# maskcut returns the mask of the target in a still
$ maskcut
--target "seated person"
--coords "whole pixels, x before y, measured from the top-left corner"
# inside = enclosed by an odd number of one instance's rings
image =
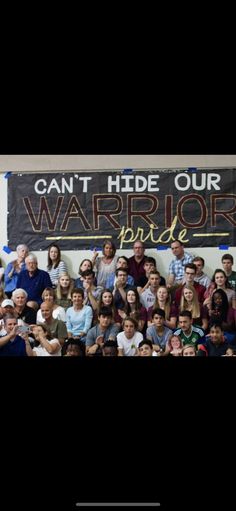
[[[81,356],[85,356],[85,346],[83,342],[78,339],[75,339],[71,338],[66,340],[62,349],[62,356],[67,356],[74,357]]]
[[[142,275],[138,280],[137,285],[137,289],[139,293],[143,292],[148,286],[149,276],[150,276],[150,272],[153,271],[157,270],[156,265],[156,260],[152,257],[146,257],[144,264],[145,275]],[[162,286],[166,284],[164,277],[160,276],[160,285]]]
[[[117,341],[115,340],[108,340],[107,342],[106,340],[102,348],[102,355],[105,356],[118,356],[118,348]]]
[[[179,314],[178,324],[179,326],[173,333],[177,335],[181,338],[183,345],[189,344],[197,346],[205,341],[204,332],[202,328],[193,324],[192,313],[188,311],[181,311]]]
[[[108,277],[105,284],[105,288],[109,289],[113,291],[117,278],[116,274],[116,270],[115,272],[111,273]],[[124,256],[120,256],[117,260],[116,269],[124,269],[128,270],[129,264],[128,258]],[[130,275],[128,273],[127,278],[127,284],[131,286],[134,286],[134,278]]]
[[[225,338],[223,333],[222,326],[217,322],[210,327],[210,333],[206,335],[204,344],[200,345],[198,351],[198,356],[220,356],[225,355],[228,348],[229,344]]]
[[[102,356],[102,348],[105,342],[109,340],[116,341],[116,336],[119,330],[119,329],[112,321],[112,310],[108,307],[102,307],[99,312],[98,319],[98,324],[91,328],[88,332],[86,338],[86,355],[91,355]]]
[[[146,334],[146,338],[152,342],[154,350],[160,353],[165,351],[166,344],[168,340],[172,335],[172,330],[164,326],[165,318],[165,313],[162,309],[156,308],[158,309],[153,309],[152,314],[152,318],[153,324],[147,328]]]
[[[152,356],[157,356],[157,354],[155,350],[153,349],[153,345],[151,341],[147,339],[143,339],[139,344],[138,349],[138,355],[143,357]]]

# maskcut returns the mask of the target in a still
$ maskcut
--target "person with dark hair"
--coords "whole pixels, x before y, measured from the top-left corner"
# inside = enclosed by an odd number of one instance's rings
[[[129,258],[129,273],[134,279],[134,283],[136,287],[138,285],[137,284],[140,278],[145,275],[144,263],[146,259],[146,256],[144,255],[145,251],[145,247],[143,242],[139,240],[136,240],[133,245],[133,249],[134,255]]]
[[[59,341],[57,338],[53,338],[49,327],[45,323],[37,325],[32,325],[31,328],[33,334],[37,345],[34,346],[32,350],[32,356],[61,356],[61,346]]]
[[[107,278],[110,274],[115,272],[117,262],[116,249],[114,243],[110,240],[105,240],[103,244],[102,253],[104,254],[100,257],[98,257],[99,253],[98,251],[94,250],[93,256],[92,258],[93,268],[96,274],[96,279],[98,287],[99,286],[105,287]]]
[[[203,305],[207,305],[209,308],[210,300],[211,302],[211,297],[215,289],[223,289],[227,295],[228,300],[230,305],[234,309],[236,309],[236,293],[229,284],[228,279],[223,269],[216,269],[214,272],[211,283],[205,292],[204,297],[204,301]]]
[[[57,286],[60,274],[68,271],[66,263],[61,259],[61,252],[60,248],[57,244],[53,243],[48,248],[48,259],[47,270],[54,288],[55,287]]]
[[[229,344],[225,338],[223,332],[221,325],[217,321],[211,325],[210,332],[206,337],[204,344],[199,344],[197,356],[220,356],[225,355],[228,348]]]
[[[197,345],[204,342],[205,336],[203,329],[198,326],[193,325],[192,315],[191,311],[181,311],[179,314],[178,323],[179,327],[174,332],[174,334],[179,336],[183,340],[183,345],[190,344]]]
[[[145,258],[144,265],[145,275],[142,275],[138,280],[137,285],[137,289],[139,293],[141,293],[145,291],[145,290],[149,285],[149,277],[151,272],[157,270],[156,265],[156,260],[152,257],[148,256]],[[160,285],[164,285],[166,284],[165,279],[164,277],[160,276]]]
[[[85,346],[83,342],[78,339],[75,339],[71,338],[66,340],[62,349],[62,356],[67,356],[74,357],[81,356],[85,356]]]
[[[68,338],[72,338],[79,339],[85,343],[86,339],[86,335],[91,327],[93,316],[93,312],[92,308],[88,305],[84,305],[84,290],[81,288],[74,288],[71,293],[72,297],[72,307],[69,307],[66,312],[66,325],[68,334]]]
[[[154,350],[160,354],[165,351],[166,344],[168,340],[172,334],[172,330],[165,326],[164,327],[165,319],[165,310],[158,308],[152,310],[152,318],[153,324],[147,328],[146,334],[146,338],[150,340],[153,344]]]
[[[143,341],[143,335],[139,332],[137,330],[138,325],[136,319],[128,317],[123,320],[123,330],[117,334],[118,352],[118,356],[138,356],[138,346],[142,339]]]
[[[219,288],[214,291],[212,295],[211,300],[210,307],[208,313],[210,318],[209,327],[217,321],[221,326],[225,336],[230,343],[234,344],[235,340],[236,325],[235,324],[235,315],[234,310],[229,305],[228,299],[226,294],[224,290]]]
[[[201,306],[204,300],[204,294],[206,290],[206,288],[197,282],[195,280],[196,272],[196,268],[195,264],[191,263],[189,263],[185,265],[184,276],[184,284],[179,287],[178,288],[175,292],[174,299],[175,304],[178,306],[180,305],[181,298],[184,288],[189,284],[193,286],[197,294],[198,299]]]
[[[28,337],[28,335],[23,333],[19,335],[18,330],[19,332],[19,326],[17,323],[17,319],[11,314],[5,314],[4,319],[4,326],[6,334],[0,338],[0,356],[32,356],[32,351]]]
[[[119,327],[112,323],[112,310],[108,307],[102,307],[99,312],[98,318],[98,322],[95,326],[88,330],[86,338],[86,355],[90,355],[102,356],[102,348],[105,342],[109,340],[115,340],[116,336],[119,331]]]
[[[227,253],[222,256],[221,260],[223,268],[224,271],[227,277],[228,281],[233,290],[236,291],[236,271],[233,271],[232,269],[234,262],[233,256],[231,254]]]
[[[105,356],[118,356],[118,348],[117,341],[115,340],[108,340],[107,342],[106,340],[102,348],[102,355]]]
[[[205,265],[205,261],[202,257],[198,256],[197,256],[193,258],[192,262],[196,267],[196,274],[194,278],[194,281],[200,284],[206,288],[210,285],[211,281],[210,277],[203,272],[203,269]]]
[[[138,330],[144,333],[146,329],[147,317],[147,312],[140,302],[140,299],[139,294],[136,288],[132,287],[126,291],[126,302],[125,306],[123,310],[118,310],[118,312],[122,319],[125,319],[127,316],[132,317],[136,319],[138,323]]]
[[[93,265],[91,260],[89,259],[83,259],[80,264],[78,274],[79,272],[79,276],[74,282],[74,287],[78,288],[83,287],[83,278],[82,273],[87,270],[93,270]]]
[[[171,243],[171,248],[173,253],[175,257],[171,262],[169,266],[169,272],[167,280],[167,287],[170,288],[174,287],[181,285],[184,277],[184,271],[185,265],[192,262],[193,255],[184,251],[184,245],[180,240],[176,240]]]
[[[153,348],[153,345],[151,341],[147,339],[143,339],[139,344],[138,349],[138,355],[143,357],[152,356],[157,356],[157,354]]]
[[[95,272],[89,269],[82,272],[83,283],[84,295],[84,304],[89,305],[91,306],[94,312],[97,311],[98,307],[98,302],[101,294],[103,290],[103,286],[96,286],[95,283]]]
[[[127,283],[128,271],[129,270],[120,268],[116,270],[116,275],[117,279],[113,290],[114,302],[115,307],[117,310],[120,309],[124,309],[126,304],[126,299],[128,290],[132,287]]]
[[[116,266],[116,270],[121,269],[125,269],[128,270],[129,266],[129,261],[127,257],[125,256],[119,256],[117,260]],[[117,278],[116,273],[116,271],[112,273],[108,276],[105,286],[107,290],[108,289],[109,289],[113,291]],[[135,285],[134,284],[134,280],[132,276],[128,274],[127,279],[127,284],[131,286]]]

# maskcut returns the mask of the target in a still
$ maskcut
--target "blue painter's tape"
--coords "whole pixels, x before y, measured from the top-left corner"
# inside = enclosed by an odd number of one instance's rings
[[[3,246],[3,251],[4,251],[9,254],[13,251],[7,246]]]
[[[133,170],[132,168],[127,168],[122,170],[124,171],[121,173],[126,174],[132,174]]]
[[[167,250],[169,247],[168,246],[160,245],[156,247],[156,250]]]
[[[197,168],[195,167],[189,167],[188,170],[190,172],[196,172],[197,170]]]
[[[102,248],[94,246],[91,246],[90,249],[91,250],[93,251],[95,249],[97,252],[102,251]]]
[[[8,179],[12,174],[12,172],[8,171],[10,172],[7,172],[4,176],[5,179]]]
[[[229,246],[227,245],[222,245],[224,244],[220,245],[219,244],[219,249],[222,250],[228,250],[229,248]]]

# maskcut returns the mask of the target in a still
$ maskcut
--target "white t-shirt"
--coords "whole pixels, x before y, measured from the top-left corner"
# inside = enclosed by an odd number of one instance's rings
[[[34,347],[33,350],[35,353],[36,351],[37,356],[61,356],[61,347],[58,339],[54,338],[54,339],[47,341],[51,344],[59,344],[60,348],[57,352],[52,354],[48,353],[48,352],[45,348],[40,345],[38,347]]]
[[[143,335],[139,332],[135,332],[134,336],[130,339],[128,339],[125,335],[124,331],[123,331],[118,334],[117,335],[117,340],[118,348],[123,349],[124,356],[134,356],[136,352],[136,347],[137,349],[139,344],[143,339]]]
[[[53,309],[52,315],[54,319],[62,320],[62,321],[66,322],[66,315],[65,310],[63,307],[59,306],[55,309]],[[36,319],[37,323],[44,323],[45,321],[42,315],[41,309],[39,309],[37,313],[37,317]]]

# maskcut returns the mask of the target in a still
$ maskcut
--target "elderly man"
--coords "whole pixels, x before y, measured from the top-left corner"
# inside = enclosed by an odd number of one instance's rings
[[[24,323],[31,325],[29,324],[36,324],[36,310],[31,307],[30,307],[26,304],[28,296],[26,291],[22,288],[18,288],[13,291],[12,295],[12,299],[14,303],[14,311],[18,319],[19,319]]]
[[[42,293],[46,287],[52,287],[52,283],[48,273],[46,271],[38,269],[38,264],[37,257],[33,254],[29,254],[25,260],[26,266],[26,270],[21,271],[18,277],[17,282],[17,288],[23,288],[27,292],[28,296],[28,300],[27,305],[32,306],[37,310],[39,306],[42,302]]]
[[[145,249],[144,244],[141,240],[136,240],[134,243],[133,247],[134,255],[129,258],[129,273],[134,279],[135,287],[138,284],[140,277],[145,276],[144,261],[145,263],[146,256],[144,255]]]

